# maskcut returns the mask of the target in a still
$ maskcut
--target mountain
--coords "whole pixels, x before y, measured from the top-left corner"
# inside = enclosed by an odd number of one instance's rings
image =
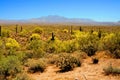
[[[54,15],[50,15],[48,16],[44,16],[39,18],[35,18],[28,20],[31,22],[42,22],[47,23],[45,22],[50,23],[66,23],[67,21],[67,23],[71,22],[74,23],[87,22],[92,22],[94,21],[89,19],[85,19],[73,18],[68,18],[60,16]]]
[[[56,23],[59,24],[57,23],[64,24],[62,23],[67,24],[74,24],[83,25],[81,24],[86,25],[120,25],[120,21],[118,22],[98,22],[91,19],[86,19],[82,18],[84,19],[80,18],[67,18],[62,16],[54,15],[50,15],[48,16],[44,16],[39,18],[35,18],[24,20],[0,20],[0,24],[4,24],[8,23],[6,24],[20,23],[36,23],[41,24],[42,23],[46,23],[51,24],[49,23],[56,24]]]

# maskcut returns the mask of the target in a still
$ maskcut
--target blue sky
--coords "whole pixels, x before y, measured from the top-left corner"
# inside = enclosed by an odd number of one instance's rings
[[[38,18],[42,16],[54,15],[58,15],[70,18],[85,18],[92,19],[98,21],[119,21],[120,19],[120,0],[0,0],[0,19],[23,19]]]

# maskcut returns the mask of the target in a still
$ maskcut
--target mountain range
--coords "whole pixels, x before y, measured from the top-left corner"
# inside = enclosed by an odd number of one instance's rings
[[[120,21],[116,22],[98,22],[91,19],[79,18],[67,18],[62,16],[54,15],[50,15],[48,16],[44,16],[39,18],[35,18],[24,20],[2,20],[1,18],[0,23],[1,24],[6,24],[21,23],[36,23],[40,24],[43,23],[48,24],[46,23],[51,24],[57,24],[55,23],[59,24],[57,23],[62,24],[60,23],[64,24],[62,23],[67,24],[76,24],[91,25],[120,25]]]

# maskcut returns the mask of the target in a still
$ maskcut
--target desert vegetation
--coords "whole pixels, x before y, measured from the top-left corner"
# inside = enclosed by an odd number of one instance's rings
[[[81,67],[85,67],[81,65],[84,64],[85,60],[91,58],[91,61],[92,65],[96,66],[100,64],[101,63],[99,63],[101,59],[99,55],[97,53],[106,51],[112,59],[119,60],[120,58],[120,26],[85,26],[71,25],[67,25],[53,24],[55,25],[45,24],[41,25],[35,24],[5,24],[0,26],[0,80],[35,80],[31,78],[30,79],[29,75],[34,74],[39,72],[39,73],[43,74],[50,65],[55,65],[58,69],[59,67],[58,73],[63,73],[67,72],[72,71],[76,68]],[[109,74],[115,74],[119,75],[120,73],[120,68],[119,66],[115,67],[111,65],[107,64],[109,65],[102,67],[103,74],[104,73],[108,75]],[[68,80],[75,80],[73,79],[67,79]],[[104,56],[101,57],[104,58]],[[65,79],[63,79],[63,80],[67,80]]]

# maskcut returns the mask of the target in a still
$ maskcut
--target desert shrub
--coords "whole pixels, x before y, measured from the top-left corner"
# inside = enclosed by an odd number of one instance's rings
[[[21,64],[17,57],[15,56],[7,56],[9,57],[5,57],[0,60],[0,76],[4,76],[4,78],[7,78],[9,76],[14,76],[18,73],[21,72]]]
[[[15,55],[16,57],[17,55],[18,59],[21,63],[22,64],[24,64],[27,60],[29,57],[28,57],[26,52],[22,51],[18,51],[20,52],[16,52]]]
[[[93,64],[97,64],[99,61],[100,60],[96,58],[92,58]]]
[[[12,31],[8,30],[2,30],[1,35],[1,37],[9,37],[10,36],[10,32]]]
[[[43,33],[43,29],[39,27],[35,28],[33,31],[33,33],[37,33],[42,34]]]
[[[67,33],[68,33],[68,30],[67,29],[63,29],[62,32]]]
[[[112,33],[108,34],[102,38],[100,44],[101,42],[102,50],[109,50],[113,55],[117,57],[116,55],[120,56],[119,55],[120,43],[120,38],[119,37],[120,35],[118,34],[117,34]]]
[[[20,46],[18,42],[14,39],[10,38],[7,38],[6,40],[6,44],[5,44],[7,49],[16,49],[20,48]]]
[[[55,38],[55,40],[53,40],[49,39],[46,44],[47,48],[46,46],[46,52],[51,53],[57,53],[61,52],[61,41],[59,39]]]
[[[88,56],[86,53],[79,50],[72,53],[72,55],[74,55],[81,59],[86,59]]]
[[[35,40],[40,40],[40,35],[36,33],[32,34],[30,37],[30,41]]]
[[[30,41],[30,42],[28,46],[28,49],[32,50],[30,49],[35,49],[35,50],[39,48],[44,48],[45,42],[41,40],[34,40]]]
[[[120,50],[118,49],[116,49],[113,53],[115,58],[118,58],[119,60],[120,56]]]
[[[5,48],[4,40],[0,40],[0,49],[1,49]]]
[[[97,36],[97,35],[92,34],[88,33],[85,34],[84,32],[79,32],[79,36],[78,33],[77,33],[76,37],[79,45],[79,49],[82,50],[82,51],[87,53],[89,55],[87,56],[91,56],[94,55],[97,50],[99,39]]]
[[[70,55],[71,54],[65,53],[61,54],[60,53],[58,60],[57,59],[56,64],[61,70],[62,71],[69,71],[76,67],[81,65],[81,64],[80,60],[75,57]]]
[[[116,67],[114,67],[110,64],[109,66],[103,69],[103,71],[104,71],[106,75],[113,74],[120,74],[120,69]]]
[[[29,59],[27,63],[26,62],[26,66],[30,67],[28,68],[28,72],[32,73],[39,72],[43,72],[44,71],[46,67],[46,63],[44,59],[35,60],[33,59]]]
[[[62,47],[63,51],[68,52],[66,53],[71,53],[77,50],[79,46],[76,40],[74,38],[73,40],[69,40],[65,41],[62,42],[63,46]]]
[[[44,57],[47,59],[47,63],[51,64],[55,64],[58,58],[59,58],[58,54],[48,54]]]
[[[21,73],[16,76],[13,80],[35,80],[33,79],[29,76],[28,77],[27,73],[23,72],[25,73]]]
[[[27,32],[24,28],[24,30],[21,30],[23,31],[19,33],[19,36],[24,37],[26,37],[28,33],[28,30]]]
[[[30,41],[30,42],[28,46],[28,49],[33,50],[33,55],[32,53],[33,57],[40,58],[38,57],[43,57],[45,53],[45,42],[41,40],[34,40]]]

